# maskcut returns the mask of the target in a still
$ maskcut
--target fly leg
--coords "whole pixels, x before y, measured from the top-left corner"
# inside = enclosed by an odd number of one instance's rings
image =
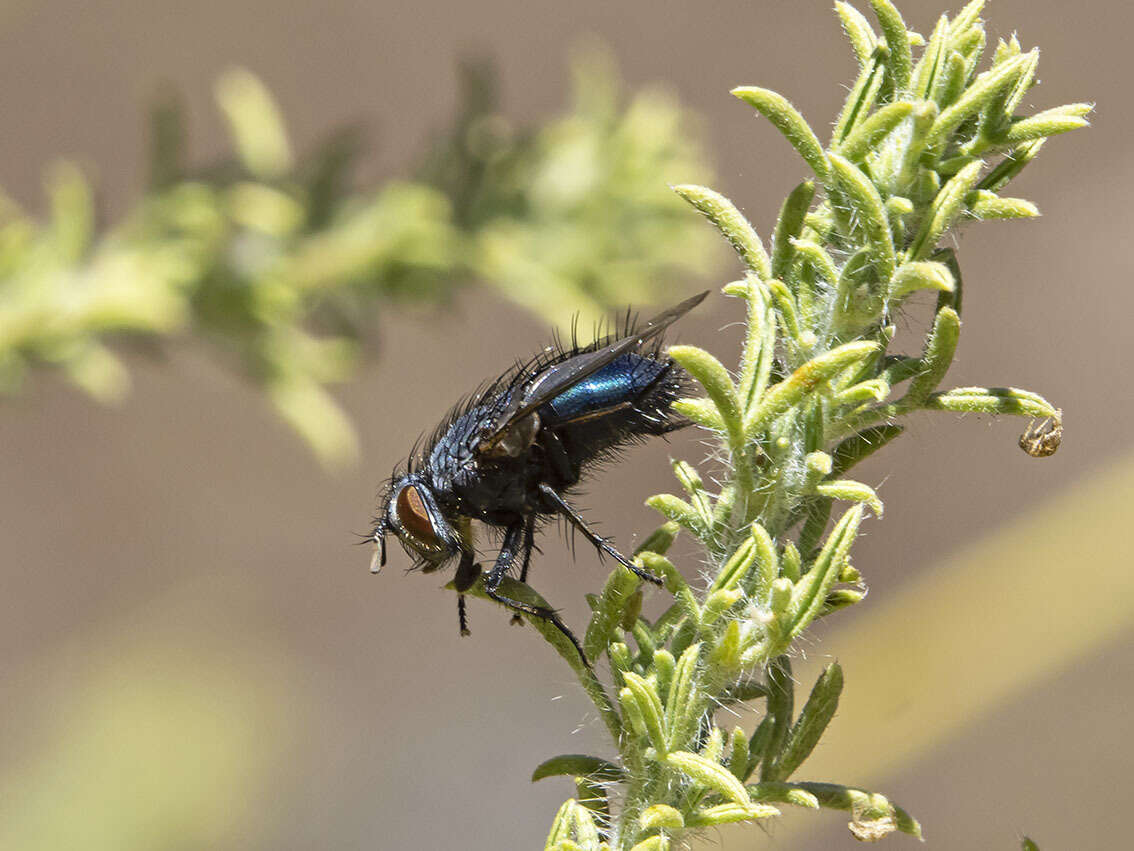
[[[588,527],[583,519],[563,498],[556,490],[545,483],[541,483],[539,487],[540,493],[546,498],[556,511],[564,515],[571,524],[581,532],[599,550],[608,554],[641,578],[657,585],[663,585],[662,579],[636,565],[612,546],[607,540]]]
[[[466,605],[464,592],[471,588],[481,573],[480,567],[473,562],[473,553],[463,551],[454,581],[454,585],[458,593],[458,610],[460,629],[460,635],[465,636],[471,635],[467,623]]]
[[[522,546],[523,554],[523,561],[519,581],[526,584],[532,554],[534,547],[534,536],[535,514],[530,514],[525,522],[524,531],[524,537]],[[513,625],[522,625],[523,621],[519,613],[515,613],[510,620]]]
[[[518,613],[524,613],[550,622],[573,644],[584,663],[589,667],[589,663],[578,640],[552,609],[534,605],[510,598],[500,593],[498,589],[506,573],[514,563],[520,550],[524,549],[525,531],[528,526],[528,520],[509,525],[506,531],[502,547],[494,566],[484,578],[484,590],[489,597],[511,608]]]

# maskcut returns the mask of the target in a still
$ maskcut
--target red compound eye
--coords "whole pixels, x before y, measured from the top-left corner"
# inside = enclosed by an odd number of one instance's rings
[[[407,485],[400,490],[396,502],[396,512],[403,529],[429,547],[440,547],[440,542],[436,534],[425,503],[415,486]]]

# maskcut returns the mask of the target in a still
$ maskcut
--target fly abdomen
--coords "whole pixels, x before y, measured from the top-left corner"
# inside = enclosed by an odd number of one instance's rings
[[[634,405],[651,387],[668,367],[667,363],[633,353],[623,355],[553,399],[544,407],[542,415],[547,424],[561,423],[579,419],[620,407],[625,408]]]

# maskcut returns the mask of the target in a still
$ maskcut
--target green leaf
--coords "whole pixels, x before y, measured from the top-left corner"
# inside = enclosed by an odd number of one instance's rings
[[[855,165],[837,154],[832,153],[829,158],[838,184],[857,213],[856,219],[866,238],[869,258],[877,279],[884,283],[889,281],[895,270],[895,252],[885,207],[874,183]]]
[[[974,27],[979,27],[980,23],[980,15],[985,5],[986,0],[971,0],[953,19],[951,30],[956,34],[962,34]]]
[[[835,5],[841,24],[851,44],[860,65],[866,65],[871,59],[878,41],[877,37],[865,16],[848,3],[838,0]]]
[[[251,174],[266,180],[279,178],[292,169],[293,156],[281,115],[273,98],[260,80],[245,69],[234,69],[221,76],[216,86],[216,100],[228,123],[230,133],[239,153],[242,162]]]
[[[658,512],[671,521],[685,528],[697,537],[703,539],[707,537],[710,531],[700,512],[689,503],[676,496],[669,494],[658,494],[648,498],[645,503],[649,507]]]
[[[811,240],[805,239],[792,240],[793,246],[802,258],[813,266],[822,279],[832,284],[838,280],[839,273],[834,261],[823,246]]]
[[[878,19],[890,52],[888,67],[897,93],[903,92],[908,86],[911,72],[912,62],[909,34],[901,15],[889,0],[869,0]]]
[[[640,827],[645,830],[679,830],[685,827],[684,819],[680,811],[671,806],[663,804],[655,804],[645,809],[639,818]]]
[[[728,559],[718,572],[709,589],[710,594],[719,590],[736,588],[742,581],[757,558],[757,549],[751,537],[744,541]]]
[[[986,220],[995,219],[1015,219],[1036,217],[1041,214],[1034,203],[1021,198],[1002,198],[993,193],[986,190],[975,190],[966,197],[966,206],[970,215],[978,219]]]
[[[863,503],[869,506],[877,517],[883,517],[883,503],[872,488],[860,482],[849,480],[827,480],[815,486],[815,492],[824,497],[844,501],[850,501]]]
[[[927,135],[926,149],[932,151],[942,149],[950,136],[963,122],[978,115],[992,99],[1016,83],[1027,67],[1030,60],[1025,55],[1003,63],[999,66],[979,75],[955,102],[943,109]]]
[[[911,94],[920,99],[929,99],[934,89],[936,82],[944,67],[947,55],[946,51],[949,29],[949,23],[947,15],[942,15],[937,22],[926,47],[913,72],[910,86]]]
[[[647,838],[641,842],[634,845],[631,851],[669,851],[671,844],[667,837],[659,835]]]
[[[1036,417],[1050,417],[1056,414],[1057,409],[1046,400],[1031,392],[1009,387],[963,387],[940,393],[931,394],[921,407],[931,410],[942,410],[966,413],[1009,414]]]
[[[948,266],[942,263],[929,261],[915,261],[902,264],[895,273],[890,284],[890,299],[899,300],[913,292],[922,289],[929,289],[946,292],[953,292],[956,283]]]
[[[688,496],[691,504],[698,513],[705,528],[710,528],[713,522],[711,502],[707,493],[704,488],[700,474],[693,466],[684,461],[676,460],[671,462],[675,476],[681,484]]]
[[[836,448],[832,456],[832,476],[841,476],[854,466],[903,433],[905,427],[895,424],[886,424],[865,429],[843,440]]]
[[[750,758],[747,735],[743,728],[736,725],[732,731],[728,767],[730,771],[738,780],[743,781],[748,777],[748,766]]]
[[[977,160],[964,167],[943,186],[936,196],[920,229],[912,242],[907,254],[910,260],[923,260],[934,252],[940,239],[953,224],[964,209],[965,198],[977,183],[984,162]]]
[[[800,236],[806,214],[816,193],[814,183],[809,180],[801,183],[788,195],[781,208],[773,238],[773,249],[771,259],[771,277],[786,281],[794,256],[793,241]]]
[[[982,179],[978,185],[979,189],[997,192],[1001,189],[1023,170],[1038,154],[1040,150],[1045,143],[1045,139],[1039,139],[1034,141],[1025,143],[1016,147]]]
[[[889,50],[883,45],[879,45],[868,63],[862,67],[858,76],[847,96],[835,124],[832,136],[832,144],[838,144],[845,140],[847,136],[875,107],[885,76],[885,62]]]
[[[695,753],[684,751],[677,751],[666,755],[666,761],[672,766],[678,769],[697,782],[725,798],[741,806],[746,806],[751,802],[744,784],[720,763],[707,759]]]
[[[599,848],[599,833],[590,812],[573,799],[569,799],[562,805],[552,825],[545,847],[545,851],[565,851],[569,849],[583,851],[591,851]]]
[[[775,779],[775,764],[781,754],[789,733],[792,721],[794,698],[794,687],[790,662],[786,655],[780,655],[768,666],[767,677],[768,696],[766,701],[767,711],[766,721],[770,721],[765,744],[761,751],[761,779]],[[750,746],[750,751],[754,756],[756,752],[753,742]]]
[[[819,809],[818,799],[811,793],[799,788],[794,784],[783,782],[769,781],[750,785],[747,788],[753,800],[762,802],[769,801],[781,803],[786,803],[810,809]]]
[[[659,754],[671,749],[677,749],[688,742],[694,734],[701,715],[701,701],[698,692],[699,678],[698,663],[702,644],[698,641],[685,649],[678,660],[670,686],[665,708],[665,728],[669,734],[667,746],[659,749]]]
[[[909,117],[915,106],[913,102],[901,101],[884,106],[854,128],[837,146],[836,151],[849,161],[860,162],[865,156],[876,148],[879,143]]]
[[[544,761],[534,770],[531,778],[532,782],[554,776],[587,777],[605,782],[617,782],[625,779],[625,773],[620,767],[606,760],[593,756],[578,754],[562,754]]]
[[[634,551],[635,556],[645,552],[650,552],[661,556],[667,553],[679,533],[679,525],[673,522],[667,522],[660,526],[642,541]]]
[[[863,512],[863,506],[859,504],[848,510],[834,527],[813,566],[793,588],[789,616],[791,627],[790,636],[795,637],[819,614],[827,594],[834,583],[856,536]]]
[[[960,331],[960,318],[952,308],[944,307],[937,312],[932,330],[928,336],[920,370],[912,379],[907,394],[898,404],[903,409],[920,406],[937,387],[946,375],[955,353]]]
[[[788,737],[782,753],[776,763],[773,779],[785,780],[793,774],[812,752],[835,714],[843,685],[843,673],[838,663],[831,663],[818,679],[810,695]]]
[[[1051,136],[1089,126],[1085,116],[1094,109],[1094,105],[1087,103],[1075,103],[1046,110],[1035,115],[1014,121],[1004,135],[997,140],[997,144],[1014,145],[1032,140]]]
[[[615,566],[608,577],[586,631],[583,642],[584,655],[593,663],[598,660],[614,636],[620,624],[628,602],[641,583],[641,578],[621,564]]]
[[[645,551],[639,554],[644,567],[656,575],[661,576],[665,581],[666,590],[678,597],[686,593],[691,593],[688,585],[679,571],[666,557],[653,552]]]
[[[626,685],[623,693],[628,690],[636,703],[647,734],[651,743],[660,756],[668,751],[667,733],[661,700],[652,684],[640,676],[627,670],[623,675]]]
[[[788,100],[778,93],[758,87],[743,86],[732,89],[732,94],[750,105],[767,118],[786,138],[821,181],[826,182],[829,174],[829,165],[821,144],[813,131],[802,116]]]
[[[723,433],[726,429],[724,421],[717,407],[710,399],[700,398],[678,400],[670,406],[673,410],[697,424],[705,428]]]
[[[799,343],[801,330],[797,317],[795,300],[787,286],[779,280],[772,280],[767,284],[785,331],[795,341]]]
[[[775,419],[796,405],[807,395],[816,391],[824,383],[842,371],[875,354],[880,349],[879,344],[872,341],[857,341],[841,345],[807,362],[796,370],[787,378],[769,389],[744,424],[744,432],[751,437],[755,437]]]
[[[686,820],[686,826],[700,828],[756,820],[778,816],[780,813],[778,809],[768,805],[751,803],[746,805],[730,803],[708,807],[698,811]]]
[[[79,262],[89,249],[95,225],[94,195],[91,186],[75,163],[66,162],[56,165],[47,178],[47,190],[51,207],[50,235],[53,248],[61,261],[67,265]]]
[[[762,278],[767,279],[771,274],[771,262],[759,237],[749,222],[730,200],[710,189],[697,185],[674,185],[672,189],[711,221],[726,238],[746,265]]]
[[[743,284],[747,303],[747,329],[741,357],[741,371],[737,389],[738,399],[746,416],[755,403],[763,394],[768,382],[775,356],[776,344],[776,320],[770,293],[765,284],[754,275],[748,274]]]

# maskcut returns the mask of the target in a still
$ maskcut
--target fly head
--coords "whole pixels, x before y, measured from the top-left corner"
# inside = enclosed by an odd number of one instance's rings
[[[386,563],[385,535],[388,531],[396,535],[406,551],[424,572],[431,572],[440,568],[462,550],[461,522],[454,522],[445,515],[428,483],[418,474],[412,473],[394,481],[389,490],[373,536],[377,549],[372,569],[375,573]]]

